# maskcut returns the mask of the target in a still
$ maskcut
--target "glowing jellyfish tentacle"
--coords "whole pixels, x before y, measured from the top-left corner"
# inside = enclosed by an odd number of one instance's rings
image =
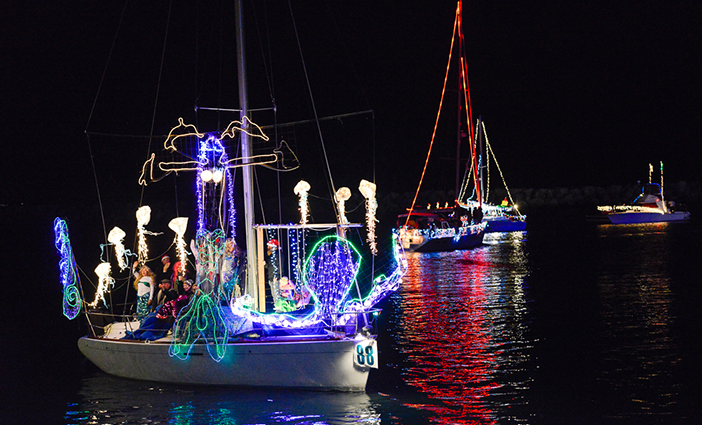
[[[300,211],[301,215],[300,224],[306,225],[308,221],[309,211],[308,196],[308,192],[311,187],[309,183],[301,179],[294,188],[294,193],[299,196],[299,201]]]
[[[178,217],[171,220],[168,225],[170,229],[174,231],[176,235],[176,254],[179,260],[182,267],[185,267],[187,256],[186,243],[184,239],[184,234],[187,228],[188,217]]]
[[[343,325],[355,315],[348,313],[358,313],[369,310],[389,294],[399,289],[400,283],[408,268],[408,264],[405,256],[400,244],[397,240],[397,235],[393,235],[393,254],[395,266],[390,276],[381,275],[376,278],[370,291],[363,299],[351,299],[343,306],[342,312],[347,314],[341,316],[338,324]]]
[[[378,204],[375,197],[376,193],[376,185],[373,183],[366,180],[361,180],[359,187],[360,191],[366,199],[366,211],[367,239],[371,251],[373,255],[377,254],[375,227],[377,221],[376,215]]]
[[[87,306],[93,307],[97,307],[98,302],[102,300],[107,309],[107,306],[105,298],[105,294],[109,292],[114,286],[114,280],[111,276],[111,266],[109,262],[102,262],[96,267],[95,272],[98,277],[98,284],[94,301]]]
[[[151,208],[146,205],[139,208],[136,213],[137,222],[138,240],[138,262],[141,264],[145,264],[148,257],[148,247],[146,243],[146,238],[145,236],[147,232],[145,226],[149,223],[151,216]]]
[[[115,248],[115,255],[119,266],[121,271],[125,270],[127,268],[126,255],[127,252],[124,247],[123,240],[126,234],[120,227],[115,226],[108,235],[108,240]]]
[[[335,195],[335,199],[338,205],[339,217],[339,224],[348,224],[349,222],[345,214],[345,202],[350,199],[351,195],[351,190],[347,187],[342,187],[337,190]]]
[[[77,276],[74,258],[69,238],[67,225],[65,221],[57,217],[54,222],[55,245],[60,256],[59,264],[60,278],[63,288],[63,312],[66,317],[72,320],[79,314],[82,304],[82,298],[78,287],[79,283]]]
[[[228,337],[228,330],[219,308],[215,288],[218,263],[223,253],[226,239],[223,230],[217,229],[211,232],[201,230],[196,237],[198,270],[197,282],[199,289],[189,304],[181,311],[174,327],[175,338],[169,349],[170,355],[184,360],[196,341],[201,338],[205,339],[210,356],[216,361],[221,361],[226,351],[226,344]]]

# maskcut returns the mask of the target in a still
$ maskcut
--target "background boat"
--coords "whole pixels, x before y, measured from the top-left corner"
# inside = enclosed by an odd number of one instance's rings
[[[660,184],[652,182],[653,165],[649,163],[649,176],[648,183],[643,185],[641,193],[632,203],[627,205],[601,206],[597,207],[599,214],[587,217],[591,221],[606,224],[632,224],[685,221],[690,219],[690,212],[683,210],[677,210],[675,202],[664,200],[663,162],[661,160],[660,165],[660,174],[661,180]]]

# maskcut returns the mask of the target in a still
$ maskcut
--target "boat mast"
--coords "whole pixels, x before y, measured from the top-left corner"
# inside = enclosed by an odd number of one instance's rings
[[[456,164],[455,166],[456,170],[455,177],[455,195],[457,201],[458,199],[460,185],[459,178],[460,174],[460,169],[461,161],[460,161],[462,130],[462,95],[461,97],[462,89],[461,74],[459,71],[458,76],[459,83],[458,84],[458,99],[457,132]]]
[[[485,154],[485,136],[482,130],[482,118],[483,117],[479,116],[477,124],[478,126],[477,130],[479,147],[479,158],[480,158],[478,162],[479,166],[480,203],[487,202],[487,199],[483,199],[485,192],[485,181],[484,175],[485,169],[487,165],[487,157]]]
[[[257,271],[257,253],[256,236],[254,228],[253,185],[251,165],[242,167],[243,183],[244,215],[244,222],[246,241],[247,262],[246,281],[246,287],[253,300],[253,309],[259,311],[258,298]],[[240,109],[240,118],[243,130],[240,134],[244,163],[249,163],[252,156],[252,149],[251,140],[246,131],[248,123],[244,119],[248,112],[247,86],[244,37],[243,6],[241,0],[235,0],[236,26],[236,32],[238,59],[237,65],[238,73],[238,82]]]

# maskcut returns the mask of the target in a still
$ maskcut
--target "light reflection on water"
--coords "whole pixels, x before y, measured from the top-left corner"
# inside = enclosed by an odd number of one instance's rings
[[[325,424],[380,423],[380,415],[375,409],[371,396],[364,393],[351,393],[273,390],[254,390],[214,387],[187,387],[135,381],[117,378],[99,372],[84,379],[79,395],[82,400],[68,407],[65,419],[67,423],[94,424],[142,423],[161,424],[266,424],[275,423],[298,424]]]
[[[381,316],[385,327],[379,339],[381,369],[372,371],[367,392],[359,394],[179,387],[124,380],[96,372],[84,377],[65,414],[65,423],[190,423],[395,424],[498,424],[509,423],[550,424],[574,423],[587,424],[696,423],[702,413],[699,401],[702,379],[699,304],[701,297],[698,264],[702,250],[702,228],[698,225],[590,226],[565,218],[561,221],[545,220],[527,233],[489,234],[483,247],[467,251],[429,254],[408,254],[409,270],[398,293],[390,298]]]
[[[396,300],[396,326],[394,346],[407,357],[402,372],[404,381],[432,399],[440,400],[444,403],[423,406],[438,413],[432,419],[439,423],[496,423],[504,419],[519,421],[528,419],[528,415],[513,417],[519,411],[524,412],[531,376],[524,364],[529,361],[532,344],[525,335],[529,315],[524,292],[525,278],[528,272],[524,248],[526,232],[492,234],[484,241],[486,245],[472,250],[438,253],[407,253],[409,269]]]
[[[677,318],[674,309],[675,293],[671,289],[671,281],[674,274],[671,248],[675,246],[671,239],[678,228],[673,228],[677,224],[660,223],[658,224],[618,226],[599,226],[598,231],[602,245],[598,278],[601,309],[599,352],[600,356],[597,378],[599,385],[617,401],[616,411],[609,414],[614,417],[641,418],[668,414],[673,410],[680,392],[680,386],[675,377],[682,350],[672,328]]]

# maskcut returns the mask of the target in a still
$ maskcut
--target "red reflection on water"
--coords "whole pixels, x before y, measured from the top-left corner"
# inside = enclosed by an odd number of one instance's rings
[[[490,404],[483,401],[491,391],[500,387],[493,379],[498,363],[492,339],[494,319],[490,300],[484,286],[493,267],[486,258],[483,249],[430,255],[412,254],[408,255],[409,270],[403,283],[402,309],[405,341],[401,343],[402,351],[407,354],[410,367],[404,370],[404,378],[407,383],[418,388],[429,397],[445,401],[444,406],[422,406],[422,409],[436,411],[438,423],[497,423]]]

